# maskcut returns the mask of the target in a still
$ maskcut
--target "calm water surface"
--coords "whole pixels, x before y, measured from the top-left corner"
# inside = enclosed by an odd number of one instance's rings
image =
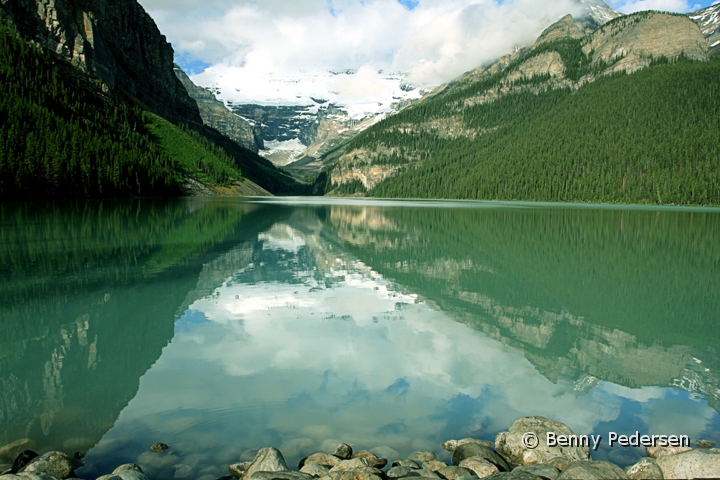
[[[152,476],[179,462],[195,468],[194,478],[213,480],[256,447],[278,446],[292,467],[304,455],[323,450],[332,452],[340,440],[396,460],[426,448],[447,459],[439,444],[447,439],[473,436],[490,440],[522,415],[543,415],[565,422],[578,434],[680,434],[720,441],[720,211],[466,202],[377,202],[361,200],[190,200],[0,205],[0,445],[22,438],[33,439],[36,449],[87,453],[81,478],[95,478],[122,463],[139,462]],[[603,446],[593,457],[627,465],[644,454],[640,449]],[[172,445],[173,453],[157,463],[142,453],[158,440]]]

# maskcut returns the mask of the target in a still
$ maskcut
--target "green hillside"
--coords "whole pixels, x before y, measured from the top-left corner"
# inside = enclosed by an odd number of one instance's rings
[[[210,129],[197,125],[192,129],[175,125],[157,116],[98,93],[89,80],[69,67],[51,58],[47,53],[23,41],[12,24],[0,15],[0,120],[0,199],[81,198],[110,198],[144,196],[172,196],[181,194],[179,189],[188,171],[210,185],[226,185],[234,179],[249,178],[273,193],[303,193],[306,188],[262,158]]]
[[[411,107],[369,129],[348,145],[345,150],[392,151],[392,157],[420,159],[406,164],[400,174],[376,186],[368,195],[379,197],[484,199],[720,205],[720,61],[694,62],[682,59],[673,63],[661,59],[640,72],[602,77],[574,93],[569,89],[550,89],[542,85],[548,78],[521,78],[518,83],[532,88],[520,88],[490,103],[474,104],[470,100],[494,86],[513,68],[477,82],[455,88]],[[543,51],[552,48],[559,52],[573,77],[594,73],[573,39],[544,46]],[[397,164],[398,158],[375,159],[376,164]],[[432,123],[452,125],[444,130],[428,128]]]

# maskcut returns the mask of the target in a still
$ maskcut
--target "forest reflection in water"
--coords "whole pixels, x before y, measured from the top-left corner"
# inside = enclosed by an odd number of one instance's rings
[[[234,462],[245,448],[279,446],[290,462],[340,439],[366,448],[381,447],[405,454],[424,447],[436,451],[447,438],[473,435],[489,439],[521,415],[542,414],[565,422],[581,434],[633,431],[680,433],[720,440],[718,361],[720,293],[720,212],[701,210],[579,208],[512,204],[331,201],[291,204],[229,200],[144,201],[33,206],[0,205],[0,312],[4,319],[0,326],[0,444],[30,436],[40,449],[89,450],[87,477],[119,462],[134,461],[149,444],[161,440],[176,446],[183,462],[217,466],[202,475],[222,474],[222,464]],[[628,462],[640,453],[607,450],[595,457],[624,454]]]

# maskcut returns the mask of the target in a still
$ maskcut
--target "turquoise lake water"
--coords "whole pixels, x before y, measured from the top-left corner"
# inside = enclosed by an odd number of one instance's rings
[[[442,441],[470,436],[491,440],[523,415],[543,415],[566,423],[578,434],[673,434],[720,441],[720,210],[482,202],[387,201],[323,199],[200,199],[0,205],[0,445],[29,437],[39,452],[51,449],[87,454],[80,478],[95,478],[126,462],[138,462],[152,475],[175,463],[190,465],[198,479],[214,480],[253,449],[273,445],[281,450],[291,467],[309,453],[333,450],[340,440],[395,460],[418,450],[431,450],[447,461]],[[645,454],[641,448],[608,447],[605,441],[592,458],[628,465]],[[155,441],[169,444],[174,452],[159,464],[142,455]]]

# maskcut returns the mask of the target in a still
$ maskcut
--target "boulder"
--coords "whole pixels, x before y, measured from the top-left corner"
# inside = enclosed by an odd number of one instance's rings
[[[641,459],[635,464],[624,469],[630,479],[662,480],[664,477],[662,470],[657,464],[655,459],[647,457]]]
[[[410,459],[401,459],[393,462],[391,466],[394,467],[401,466],[415,469],[419,469],[420,465],[414,460]]]
[[[568,458],[564,457],[553,457],[546,461],[543,465],[548,465],[553,467],[557,469],[562,472],[572,463]]]
[[[554,467],[549,465],[539,464],[532,464],[534,465],[522,466],[518,467],[512,471],[519,473],[523,472],[542,478],[546,480],[555,480],[560,474],[560,470]]]
[[[249,478],[254,472],[279,472],[288,471],[288,470],[285,460],[280,451],[272,447],[266,447],[259,450],[254,460],[244,473],[244,477]]]
[[[313,480],[314,477],[305,473],[293,471],[257,471],[248,476],[243,477],[248,480],[252,479],[253,480]]]
[[[703,439],[699,439],[695,441],[696,446],[700,447],[701,448],[710,448],[715,447],[715,443],[709,440]]]
[[[27,465],[36,458],[39,456],[35,451],[29,450],[25,450],[20,453],[15,459],[11,467],[11,472],[19,472]]]
[[[692,447],[686,447],[660,446],[659,445],[652,447],[647,447],[646,450],[647,456],[658,459],[659,458],[670,455],[674,455],[692,450]]]
[[[504,458],[490,448],[482,444],[476,443],[467,443],[456,448],[452,457],[452,462],[454,465],[458,465],[464,460],[471,457],[481,457],[487,460],[497,466],[499,471],[509,471],[510,467]]]
[[[557,480],[573,479],[578,480],[624,479],[628,479],[627,474],[618,466],[606,461],[574,461],[557,477]]]
[[[139,465],[132,463],[127,463],[129,464],[125,464],[121,465],[115,469],[112,473],[114,474],[118,474],[121,472],[129,470],[138,471],[136,472],[144,473],[142,469]]]
[[[416,469],[411,472],[411,476],[415,476],[416,475],[427,478],[433,478],[437,479],[442,478],[435,472],[437,471],[433,471],[423,468],[419,469]]]
[[[152,452],[158,453],[166,451],[170,448],[169,447],[168,445],[163,443],[154,443],[156,444],[151,445],[149,449]]]
[[[330,480],[384,480],[378,475],[370,472],[358,471],[340,471],[335,475],[328,477],[321,477],[321,479]]]
[[[346,460],[351,458],[353,453],[352,447],[349,445],[344,443],[340,443],[336,449],[333,455],[338,458]]]
[[[658,458],[656,463],[661,469],[665,478],[697,478],[720,477],[720,453],[716,453],[705,450],[692,450],[673,455],[665,456]]]
[[[388,478],[396,478],[405,477],[411,474],[415,469],[407,466],[394,466],[388,470],[386,474]],[[416,475],[419,476],[419,474]]]
[[[247,449],[241,453],[240,458],[239,457],[240,462],[252,462],[255,458],[260,450],[256,449]]]
[[[448,465],[444,462],[436,460],[434,460],[430,461],[424,462],[422,466],[426,469],[432,471],[436,471]]]
[[[542,478],[527,472],[521,471],[516,472],[514,469],[512,472],[502,472],[496,473],[488,477],[485,477],[486,480],[542,480]]]
[[[231,464],[228,468],[230,473],[232,477],[239,479],[243,477],[246,470],[248,469],[252,462],[246,461],[246,462]]]
[[[300,472],[305,473],[314,477],[321,477],[328,474],[329,468],[326,466],[315,463],[307,463],[302,467],[300,468]]]
[[[379,469],[384,468],[387,464],[387,459],[379,457],[373,453],[368,451],[363,451],[352,454],[352,459],[359,458],[363,458],[367,460],[371,466]]]
[[[466,438],[458,440],[449,440],[443,443],[442,447],[450,452],[454,452],[456,448],[465,444],[470,443],[477,443],[485,446],[489,448],[493,448],[495,446],[490,442],[473,438]]]
[[[497,435],[495,444],[497,452],[505,458],[512,467],[534,464],[546,464],[549,459],[556,457],[564,457],[571,461],[590,461],[590,446],[559,447],[561,446],[550,447],[547,443],[547,435],[549,431],[559,435],[574,435],[571,429],[565,424],[540,416],[523,417],[515,421],[507,432],[502,432]],[[528,448],[524,443],[523,438],[526,433],[531,433],[536,436],[538,444],[536,448]]]
[[[142,472],[134,470],[124,470],[119,472],[115,472],[109,475],[105,475],[98,478],[97,480],[149,480],[149,477]]]
[[[21,439],[0,447],[0,463],[12,463],[20,453],[26,450],[30,450],[35,447],[35,443],[32,439],[24,438],[26,439]]]
[[[446,466],[435,472],[443,478],[450,480],[455,480],[461,477],[470,475],[475,476],[471,470],[458,466]]]
[[[33,473],[44,473],[62,479],[70,478],[73,474],[75,464],[72,459],[62,452],[55,451],[51,451],[35,458],[21,470],[24,472]]]
[[[0,475],[0,479],[5,480],[58,480],[57,477],[44,473],[40,472],[31,473],[29,472],[21,472],[23,473],[12,474]]]
[[[474,472],[479,478],[484,478],[500,471],[498,467],[484,458],[475,456],[467,458],[460,462],[459,466]]]
[[[424,462],[431,461],[436,459],[435,453],[427,451],[416,451],[410,455],[410,459],[415,460],[420,462]]]
[[[347,460],[341,460],[334,466],[330,470],[330,472],[341,471],[358,470],[362,470],[366,468],[371,466],[370,462],[364,458],[354,458]]]
[[[313,463],[331,468],[338,464],[340,460],[335,456],[320,452],[311,455],[303,459],[299,463],[299,467],[300,469],[305,465],[309,463]]]

